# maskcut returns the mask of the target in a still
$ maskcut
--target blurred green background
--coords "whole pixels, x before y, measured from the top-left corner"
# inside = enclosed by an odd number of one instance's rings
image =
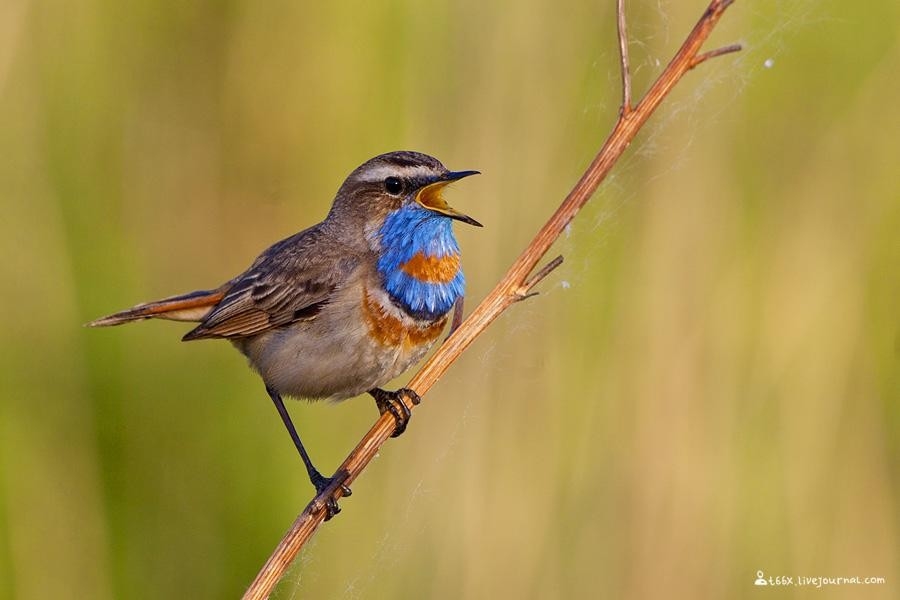
[[[277,591],[280,598],[866,598],[900,598],[900,141],[900,5],[894,0],[865,2],[756,0],[735,3],[709,45],[742,41],[746,48],[687,75],[556,249],[568,259],[533,300],[516,306],[486,332],[427,397],[405,436],[387,444],[335,518],[306,548]],[[321,219],[345,174],[374,154],[405,147],[433,154],[455,169],[479,168],[484,174],[455,187],[450,201],[486,224],[483,230],[458,226],[469,283],[469,309],[490,289],[587,165],[614,121],[620,97],[612,2],[148,2],[0,0],[0,307],[0,598],[237,598],[312,493],[300,462],[258,378],[227,343],[179,343],[185,325],[148,322],[114,330],[87,330],[82,322],[141,301],[218,284],[245,268],[263,247]],[[705,7],[704,2],[628,1],[637,95],[658,72]],[[332,405],[289,406],[320,469],[334,469],[377,416],[370,398]],[[760,589],[751,585],[759,569],[772,576],[882,576],[884,586]]]

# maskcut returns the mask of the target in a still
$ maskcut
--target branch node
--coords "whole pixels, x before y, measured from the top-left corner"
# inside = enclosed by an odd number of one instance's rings
[[[512,302],[520,302],[526,300],[535,296],[539,295],[539,292],[526,292],[521,288],[515,292],[512,298]]]

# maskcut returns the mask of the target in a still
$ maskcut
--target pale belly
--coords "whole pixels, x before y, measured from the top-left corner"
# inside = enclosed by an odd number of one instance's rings
[[[313,319],[248,338],[234,340],[234,344],[245,354],[268,386],[284,395],[300,398],[339,400],[355,396],[385,384],[423,358],[439,337],[447,319],[443,317],[431,323],[413,319],[392,304],[383,292],[370,292],[360,289],[353,294],[341,294],[342,298],[336,298]]]

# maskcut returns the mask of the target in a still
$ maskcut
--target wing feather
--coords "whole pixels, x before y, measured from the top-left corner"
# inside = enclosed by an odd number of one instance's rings
[[[277,243],[262,254],[246,272],[234,280],[224,297],[196,328],[184,336],[184,340],[211,338],[237,338],[251,336],[296,322],[313,319],[328,302],[334,291],[342,285],[359,261],[340,244],[331,243],[319,225]]]

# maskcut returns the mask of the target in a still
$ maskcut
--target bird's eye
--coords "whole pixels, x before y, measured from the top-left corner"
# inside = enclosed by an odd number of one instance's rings
[[[392,195],[399,195],[403,190],[403,182],[399,178],[391,176],[392,177],[387,177],[384,181],[384,187],[387,192]]]

